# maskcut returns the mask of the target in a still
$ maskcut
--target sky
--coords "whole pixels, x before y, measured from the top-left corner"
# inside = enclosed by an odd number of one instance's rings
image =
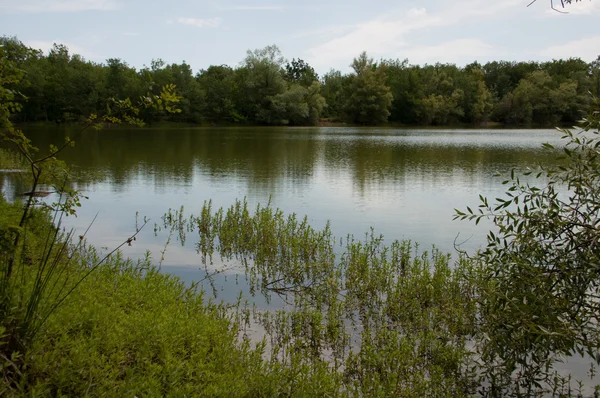
[[[346,73],[353,58],[365,51],[374,59],[408,59],[411,64],[453,63],[463,65],[476,61],[483,63],[495,60],[520,61],[578,57],[590,62],[600,55],[600,0],[586,0],[566,6],[567,15],[552,10],[550,0],[539,0],[528,7],[531,0],[379,0],[375,1],[353,0],[223,0],[219,1],[185,0],[158,1],[154,0],[0,0],[0,35],[15,36],[27,45],[47,52],[54,43],[66,44],[69,50],[99,64],[109,58],[119,58],[137,68],[150,64],[152,59],[162,59],[168,63],[187,62],[196,72],[209,66],[225,64],[235,66],[242,62],[247,51],[275,44],[287,59],[300,58],[308,62],[321,75],[334,68]],[[556,6],[560,6],[560,0],[554,0]]]

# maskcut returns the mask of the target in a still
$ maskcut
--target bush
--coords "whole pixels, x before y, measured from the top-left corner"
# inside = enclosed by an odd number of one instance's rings
[[[493,205],[483,196],[478,210],[457,211],[457,218],[479,221],[483,217],[491,217],[498,229],[489,233],[487,248],[478,254],[478,260],[481,264],[485,282],[480,285],[481,328],[479,332],[480,348],[487,380],[496,394],[528,394],[541,390],[554,390],[556,386],[555,363],[561,361],[563,357],[575,355],[587,356],[596,366],[600,363],[600,329],[599,324],[600,302],[600,158],[599,111],[595,111],[580,123],[580,132],[562,129],[565,146],[561,149],[563,164],[558,167],[541,167],[537,172],[527,171],[524,176],[536,176],[538,184],[524,182],[523,177],[514,172],[504,183],[509,187],[504,198],[497,198]],[[548,150],[556,149],[546,144]]]

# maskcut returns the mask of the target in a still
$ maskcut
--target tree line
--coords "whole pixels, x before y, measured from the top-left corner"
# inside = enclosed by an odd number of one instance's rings
[[[321,120],[364,125],[397,124],[420,125],[480,125],[492,122],[507,125],[545,125],[570,124],[577,121],[589,106],[590,94],[600,96],[600,57],[590,64],[578,58],[561,59],[544,62],[521,62],[495,61],[482,64],[474,62],[463,67],[454,64],[414,65],[407,60],[374,60],[363,53],[353,60],[351,72],[346,74],[333,69],[321,76],[303,59],[286,60],[279,49],[274,45],[248,52],[238,66],[214,65],[195,73],[187,62],[168,64],[158,58],[138,70],[119,58],[111,58],[102,63],[91,62],[76,54],[71,54],[66,46],[56,43],[47,54],[27,47],[18,38],[0,37],[7,58],[25,72],[27,78],[10,88],[21,94],[21,110],[14,115],[15,122],[75,122],[91,114],[102,112],[110,98],[137,98],[158,91],[165,85],[175,84],[181,97],[181,113],[165,116],[148,108],[139,117],[149,124],[162,120],[209,125],[236,124],[278,125],[315,125]]]

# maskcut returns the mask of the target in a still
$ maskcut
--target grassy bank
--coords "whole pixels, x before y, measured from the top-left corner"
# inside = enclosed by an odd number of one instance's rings
[[[334,391],[336,384],[323,368],[305,366],[285,367],[264,360],[262,347],[253,348],[248,341],[239,340],[236,319],[227,308],[207,301],[201,293],[187,288],[175,277],[158,273],[149,260],[134,263],[115,255],[89,275],[50,316],[25,350],[7,354],[6,346],[11,333],[21,326],[22,314],[17,311],[32,290],[38,268],[38,257],[43,247],[44,235],[53,227],[45,215],[35,212],[25,254],[21,256],[27,264],[19,265],[20,275],[6,291],[14,292],[12,297],[2,297],[12,305],[5,306],[0,331],[3,356],[1,371],[0,396],[234,396],[321,395]],[[98,257],[93,247],[80,247],[74,255],[74,261],[50,277],[52,284],[71,286],[81,280]],[[20,206],[0,201],[0,230],[6,232],[19,216]],[[46,291],[40,311],[52,303],[53,296]],[[6,250],[2,259],[6,262]],[[65,253],[53,253],[66,257]]]

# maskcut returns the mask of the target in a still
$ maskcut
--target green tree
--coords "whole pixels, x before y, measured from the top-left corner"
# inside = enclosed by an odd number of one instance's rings
[[[301,59],[293,59],[292,61],[287,63],[285,67],[285,79],[289,82],[293,83],[297,83],[303,86],[307,87],[311,85],[314,81],[318,81],[319,79],[318,75],[310,65]]]
[[[595,61],[593,61],[590,65],[591,77],[592,81],[591,86],[591,90],[592,94],[596,97],[600,97],[600,54]]]
[[[499,119],[508,124],[527,124],[531,123],[542,124],[555,124],[564,119],[570,120],[578,114],[577,109],[582,109],[585,105],[580,102],[582,97],[578,95],[578,85],[576,81],[569,79],[560,84],[545,71],[540,71],[531,72],[525,79],[521,80],[516,88],[505,96],[500,102],[497,110]]]
[[[479,124],[488,120],[492,112],[494,104],[492,96],[485,83],[485,77],[481,68],[474,68],[467,72],[468,86],[468,91],[465,97],[469,99],[465,103],[464,107],[465,111],[465,115],[468,121],[475,124]]]
[[[486,85],[492,93],[496,99],[502,99],[510,92],[515,89],[521,80],[525,79],[526,76],[534,71],[539,70],[539,64],[534,62],[523,62],[494,61],[487,63],[482,67],[485,77]]]
[[[393,96],[389,88],[386,84],[387,77],[386,72],[387,68],[385,64],[377,65],[364,51],[359,57],[354,59],[351,65],[355,72],[348,77],[348,84],[345,91],[346,95],[346,100],[343,111],[346,120],[351,123],[370,125],[386,123],[390,114],[390,109],[393,100]]]
[[[235,86],[235,73],[233,69],[226,65],[211,66],[207,69],[199,72],[196,78],[201,88],[205,94],[205,108],[203,112],[207,120],[213,123],[238,121],[240,118],[236,110],[234,98]]]
[[[172,121],[179,122],[190,122],[201,123],[203,119],[203,112],[205,105],[205,93],[201,88],[197,80],[195,79],[191,68],[185,61],[180,64],[172,64],[168,65],[161,59],[156,59],[151,61],[151,67],[142,69],[139,73],[143,81],[143,85],[147,87],[152,93],[157,93],[160,88],[172,84],[176,86],[179,94],[183,97],[179,104],[182,113],[174,114],[170,114],[163,116],[159,113],[153,110],[146,110],[145,121],[148,122],[165,117]]]
[[[320,94],[320,83],[315,81],[308,87],[304,87],[299,84],[294,84],[287,90],[283,93],[272,97],[269,114],[265,116],[265,120],[268,124],[313,125],[317,124],[320,114],[326,105],[325,100]]]
[[[418,66],[409,65],[408,60],[406,59],[402,61],[398,60],[389,60],[385,61],[387,68],[388,84],[393,95],[393,100],[391,109],[390,120],[396,122],[411,124],[418,122],[418,109],[419,103],[423,96],[423,83],[419,74],[420,70]]]
[[[348,78],[342,75],[340,71],[332,69],[322,77],[321,93],[326,101],[327,106],[324,111],[324,116],[328,118],[337,119],[341,118],[344,104],[344,93]]]
[[[497,228],[487,235],[488,246],[478,256],[482,269],[482,282],[479,297],[481,312],[481,328],[479,332],[479,348],[484,364],[485,376],[494,396],[517,395],[530,395],[539,388],[551,386],[555,383],[554,364],[566,356],[586,354],[595,365],[600,364],[600,325],[597,318],[600,313],[600,164],[600,104],[596,102],[596,108],[581,125],[581,131],[561,130],[565,144],[562,154],[564,165],[548,168],[543,166],[536,172],[514,173],[504,182],[509,187],[504,196],[492,203],[481,196],[481,204],[477,210],[457,211],[456,218],[478,220],[490,217]],[[531,182],[533,175],[538,179]]]
[[[261,123],[271,124],[272,121],[278,119],[271,112],[272,97],[285,93],[287,88],[287,84],[283,76],[282,69],[285,60],[278,47],[274,45],[252,51],[248,50],[246,58],[243,63],[244,73],[239,76],[242,77],[239,97],[243,102],[242,106],[246,111],[248,119]]]
[[[144,87],[135,68],[130,67],[127,63],[120,59],[116,58],[111,58],[107,60],[106,79],[106,92],[107,98],[137,98],[145,93],[150,87]]]
[[[445,96],[432,94],[420,101],[419,111],[419,115],[421,123],[426,124],[446,125],[457,120],[464,115],[462,108],[460,106],[464,94],[461,89],[457,89],[449,96]]]
[[[457,82],[461,80],[461,72],[454,64],[438,64],[432,66],[428,66],[422,69],[422,97],[419,99],[416,111],[417,117],[419,122],[426,125],[430,124],[445,125],[458,122],[464,115],[463,105],[465,101],[465,93],[463,88],[458,87]]]

